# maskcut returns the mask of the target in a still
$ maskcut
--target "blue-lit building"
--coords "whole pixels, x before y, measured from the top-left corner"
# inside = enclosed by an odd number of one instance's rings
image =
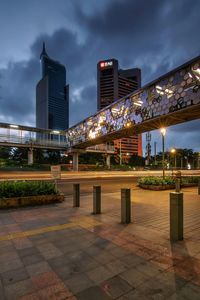
[[[40,58],[41,63],[42,79],[38,83],[36,89],[36,127],[40,128],[58,130],[63,130],[69,128],[69,85],[66,85],[66,70],[64,66],[58,62],[50,58],[47,53],[45,48],[45,44],[43,42],[43,49]]]

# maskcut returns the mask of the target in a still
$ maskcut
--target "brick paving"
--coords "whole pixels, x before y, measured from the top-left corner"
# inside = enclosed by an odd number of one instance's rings
[[[81,199],[81,208],[72,208],[72,198],[69,194],[65,199],[65,202],[54,205],[6,210],[0,211],[0,299],[13,300],[60,299],[78,300],[137,299],[193,299],[200,299],[200,198],[197,194],[197,188],[189,188],[184,190],[184,240],[176,243],[169,243],[169,191],[155,192],[133,188],[132,193],[132,223],[128,225],[120,225],[120,192],[114,189],[112,193],[102,193],[102,215],[92,215],[92,193],[82,194]]]

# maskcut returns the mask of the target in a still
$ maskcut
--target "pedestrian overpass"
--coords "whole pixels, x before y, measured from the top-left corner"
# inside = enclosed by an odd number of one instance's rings
[[[28,154],[28,164],[33,164],[33,150],[36,149],[61,150],[59,151],[70,152],[67,147],[66,140],[66,132],[61,130],[40,129],[40,128],[33,127],[21,125],[4,123],[0,123],[0,146],[5,147],[16,147],[27,148],[29,149]],[[82,153],[87,152],[101,153],[108,154],[114,154],[114,146],[106,144],[87,147],[86,149],[82,150]]]
[[[181,123],[200,118],[200,55],[190,61],[162,76],[138,90],[122,98],[93,115],[67,130],[66,131],[67,147],[73,149],[79,149],[121,138],[130,136],[134,134],[142,133],[164,127]]]

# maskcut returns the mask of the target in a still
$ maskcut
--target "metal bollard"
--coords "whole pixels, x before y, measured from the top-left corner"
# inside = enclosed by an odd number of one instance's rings
[[[200,195],[200,179],[198,179],[198,195]]]
[[[80,184],[73,184],[73,207],[80,207]]]
[[[101,186],[93,186],[93,214],[101,214]]]
[[[175,181],[175,190],[177,193],[180,192],[181,188],[181,179],[180,178],[176,178]]]
[[[170,240],[173,241],[183,240],[183,193],[170,192]]]
[[[131,221],[131,193],[130,189],[121,189],[121,223],[126,224],[130,223]]]

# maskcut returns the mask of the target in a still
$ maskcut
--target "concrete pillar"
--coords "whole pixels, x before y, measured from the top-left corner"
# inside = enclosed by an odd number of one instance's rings
[[[126,224],[130,223],[131,221],[131,194],[130,189],[121,189],[121,223]]]
[[[183,240],[183,193],[171,192],[170,195],[170,240],[173,241]]]
[[[175,190],[178,194],[180,192],[181,188],[181,179],[180,178],[176,178],[175,181]]]
[[[93,186],[93,214],[101,214],[101,186]]]
[[[200,195],[200,179],[198,179],[198,195]]]
[[[28,151],[28,165],[32,165],[33,163],[33,150],[31,147]]]
[[[75,152],[74,154],[73,152],[73,171],[78,171],[79,157],[79,153]]]
[[[109,170],[110,168],[110,156],[111,155],[107,154],[106,159],[106,164],[108,168]]]
[[[80,184],[73,184],[73,207],[80,207]]]

